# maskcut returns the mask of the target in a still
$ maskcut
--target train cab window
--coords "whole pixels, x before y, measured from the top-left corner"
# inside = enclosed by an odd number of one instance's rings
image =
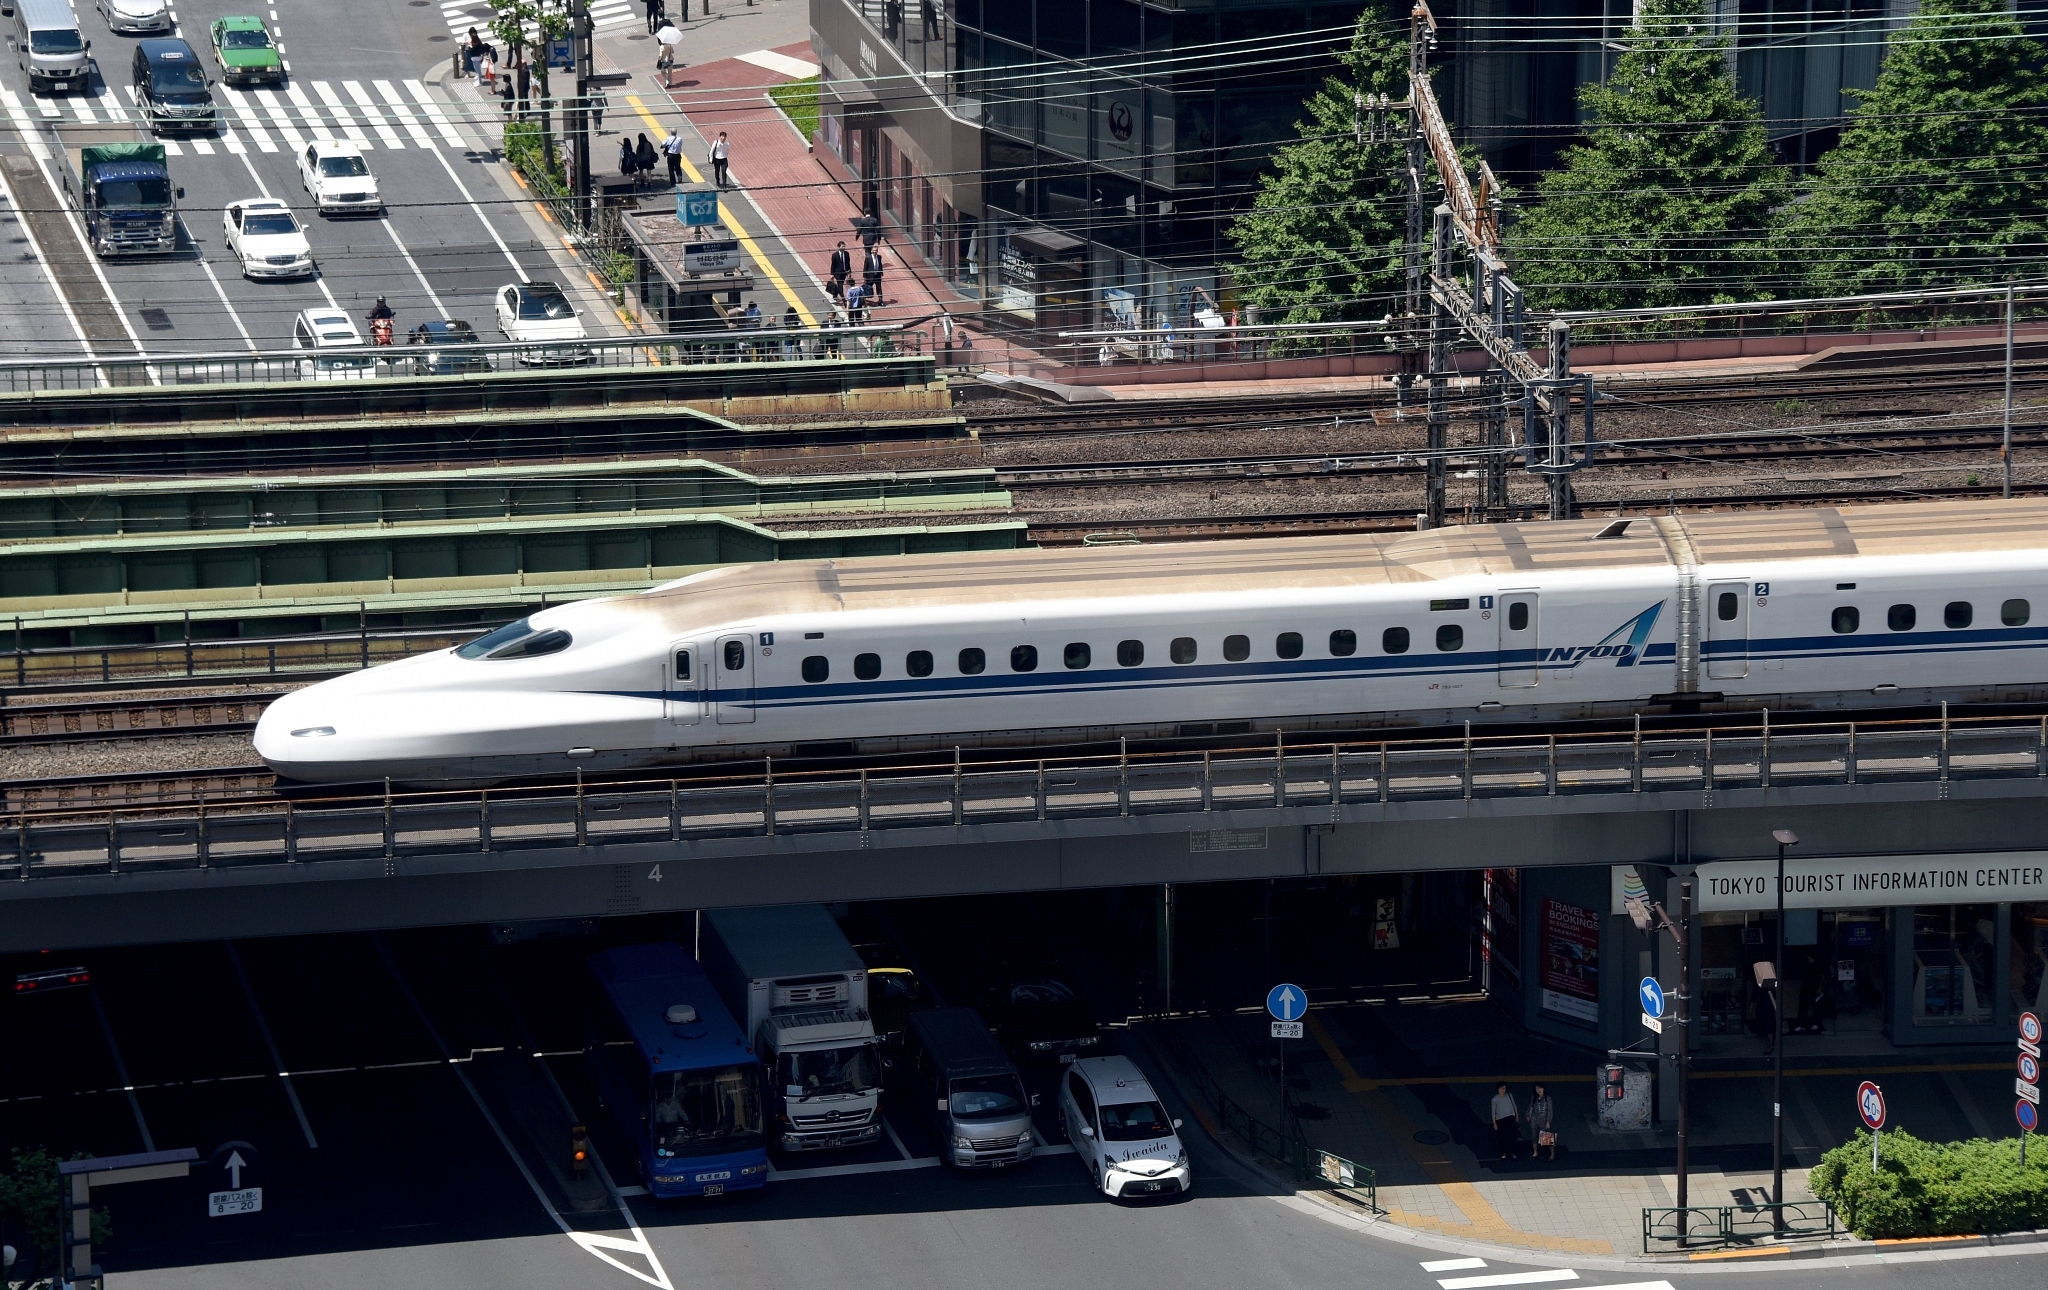
[[[1911,630],[1915,625],[1917,616],[1915,607],[1910,604],[1896,604],[1889,607],[1887,614],[1887,625],[1890,631],[1899,632]]]
[[[907,653],[905,663],[906,673],[913,678],[921,678],[931,676],[933,669],[933,655],[928,651],[918,650]]]
[[[568,648],[572,639],[569,633],[559,630],[550,630],[529,635],[493,651],[487,657],[491,659],[530,658],[556,653]]]
[[[1831,618],[1831,627],[1835,634],[1850,634],[1856,632],[1860,625],[1860,614],[1858,609],[1852,606],[1842,606],[1834,609]]]
[[[2030,619],[2030,605],[2026,599],[2008,599],[2001,604],[2001,623],[2007,626],[2025,626]]]
[[[743,642],[734,640],[723,643],[723,667],[729,671],[743,670],[746,666],[746,648]]]
[[[1175,664],[1185,664],[1194,662],[1197,656],[1197,645],[1193,638],[1182,637],[1171,640],[1169,648],[1169,656]]]
[[[1946,603],[1943,613],[1944,626],[1951,629],[1960,629],[1969,627],[1973,620],[1973,607],[1971,603],[1959,601]]]
[[[1390,655],[1405,654],[1410,646],[1410,634],[1406,627],[1391,627],[1384,630],[1382,636],[1382,644],[1383,652]]]
[[[1345,629],[1330,632],[1328,648],[1331,655],[1337,657],[1349,657],[1356,653],[1357,637],[1354,631]]]
[[[986,663],[984,650],[976,647],[961,649],[958,656],[958,668],[962,675],[978,675],[984,671]]]
[[[683,682],[691,680],[691,652],[686,649],[675,651],[674,660],[674,679]]]
[[[1249,637],[1244,635],[1232,635],[1226,637],[1223,644],[1223,650],[1226,661],[1243,661],[1248,658],[1250,650]]]
[[[1303,640],[1301,634],[1294,632],[1281,633],[1276,639],[1275,648],[1277,656],[1282,659],[1292,659],[1299,658],[1303,651]]]
[[[1066,644],[1063,654],[1064,667],[1071,670],[1085,669],[1090,665],[1092,653],[1089,645],[1083,641]]]
[[[807,656],[801,663],[801,674],[804,681],[810,683],[818,683],[826,681],[829,676],[829,660],[824,656]]]
[[[1117,659],[1119,666],[1131,667],[1140,666],[1144,662],[1145,652],[1143,642],[1138,640],[1122,640],[1117,647]]]
[[[1010,653],[1010,664],[1012,671],[1021,673],[1035,671],[1039,659],[1034,645],[1019,645],[1013,647]]]
[[[878,678],[881,671],[881,661],[878,653],[862,653],[857,655],[854,661],[854,673],[857,680],[870,681]]]
[[[1739,616],[1739,603],[1737,594],[1733,592],[1722,592],[1717,597],[1715,610],[1717,618],[1721,621],[1733,621]]]
[[[1456,624],[1443,624],[1437,628],[1435,638],[1436,648],[1442,652],[1451,652],[1461,650],[1463,642],[1463,628]]]

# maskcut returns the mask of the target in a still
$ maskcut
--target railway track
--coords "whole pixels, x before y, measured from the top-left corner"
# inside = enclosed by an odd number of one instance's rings
[[[255,693],[195,695],[156,699],[107,699],[0,707],[0,746],[134,739],[252,731],[265,708],[283,691]]]
[[[48,777],[0,781],[0,796],[6,812],[94,809],[261,800],[276,798],[276,775],[261,764],[228,768],[130,772]]]

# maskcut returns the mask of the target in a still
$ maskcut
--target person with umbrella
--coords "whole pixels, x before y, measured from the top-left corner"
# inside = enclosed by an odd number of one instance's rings
[[[682,39],[682,32],[671,23],[661,27],[656,33],[655,37],[660,47],[660,52],[656,65],[656,70],[662,73],[664,88],[672,88],[672,70],[676,64],[676,49]]]

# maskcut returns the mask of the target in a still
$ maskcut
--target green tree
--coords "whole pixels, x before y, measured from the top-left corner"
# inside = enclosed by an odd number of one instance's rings
[[[37,1253],[37,1266],[45,1276],[59,1266],[58,1227],[58,1206],[61,1184],[57,1168],[58,1158],[43,1150],[14,1151],[10,1168],[0,1174],[0,1217],[24,1229]],[[92,1237],[96,1247],[111,1237],[112,1225],[105,1209],[95,1207],[92,1217]]]
[[[1773,276],[1767,241],[1774,211],[1789,196],[1788,178],[1769,152],[1756,105],[1737,94],[1727,65],[1728,37],[1713,34],[1701,0],[1645,0],[1606,85],[1588,84],[1580,92],[1589,143],[1565,150],[1560,168],[1543,175],[1537,186],[1538,205],[1524,216],[1509,238],[1516,278],[1537,302],[1553,308],[1622,308],[1753,298]]]
[[[1227,232],[1243,259],[1235,271],[1241,301],[1257,308],[1263,322],[1324,322],[1361,320],[1385,315],[1391,306],[1385,297],[1402,289],[1401,240],[1405,232],[1406,148],[1399,140],[1361,143],[1360,96],[1386,94],[1398,101],[1407,97],[1408,44],[1405,26],[1375,6],[1363,12],[1349,48],[1337,55],[1343,69],[1305,102],[1306,118],[1295,125],[1299,138],[1276,151],[1251,209],[1234,221]]]
[[[1820,294],[1851,294],[1923,285],[1963,285],[2003,279],[2014,262],[2041,255],[2048,218],[2048,197],[2042,190],[2048,135],[2048,80],[2043,71],[2044,51],[1999,0],[1925,0],[1918,16],[1894,36],[1874,89],[1859,92],[1839,146],[1824,156],[1785,222],[1786,258],[1803,266],[1810,288]]]
[[[539,98],[543,106],[540,144],[546,168],[552,171],[555,165],[552,129],[546,106],[550,100],[547,52],[550,42],[570,34],[571,17],[569,0],[488,0],[494,13],[488,25],[492,34],[507,47],[509,64],[516,50],[536,77]]]

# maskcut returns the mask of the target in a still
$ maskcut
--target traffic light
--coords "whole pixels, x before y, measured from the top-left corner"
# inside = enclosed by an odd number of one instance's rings
[[[1623,1067],[1611,1064],[1604,1067],[1603,1095],[1606,1101],[1621,1101],[1626,1097],[1625,1071]]]
[[[574,1174],[579,1179],[587,1176],[590,1162],[591,1151],[588,1133],[584,1125],[576,1125],[571,1127],[571,1161]]]

